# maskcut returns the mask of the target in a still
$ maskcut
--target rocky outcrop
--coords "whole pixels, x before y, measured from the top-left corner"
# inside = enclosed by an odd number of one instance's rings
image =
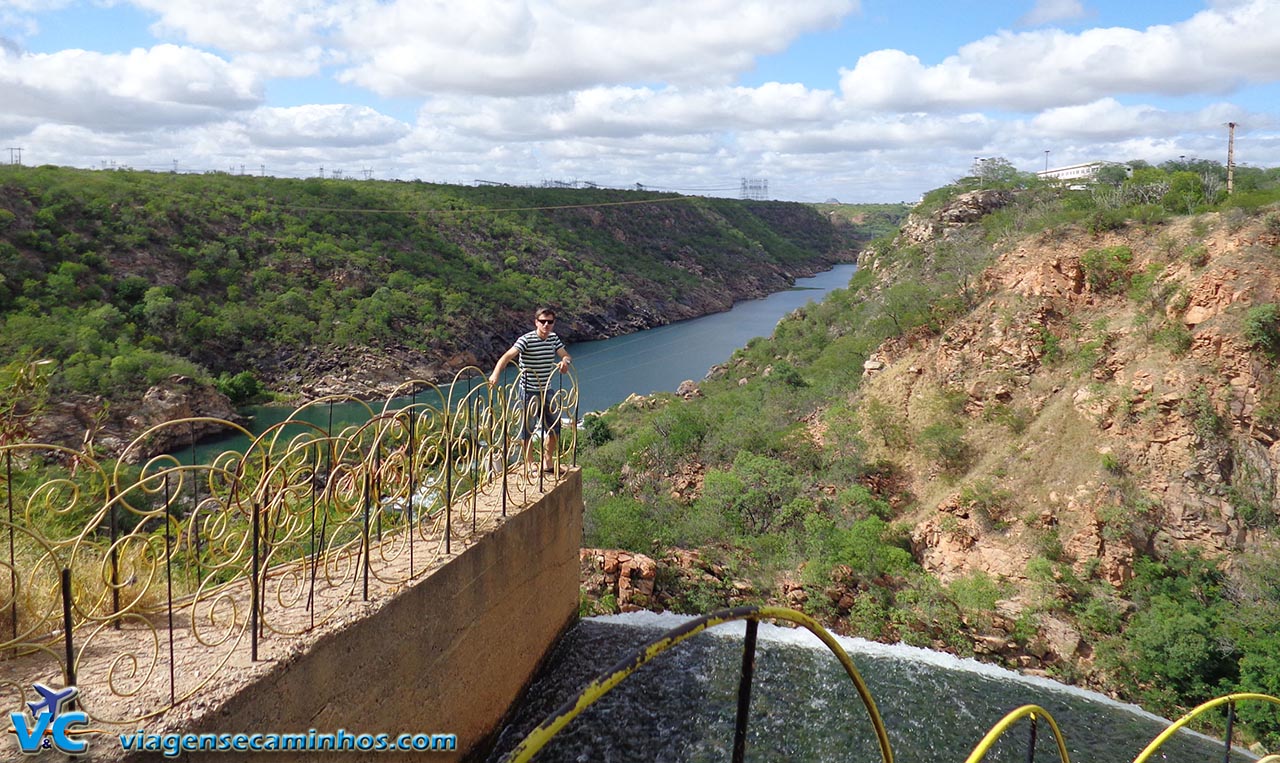
[[[148,389],[135,404],[108,406],[101,397],[74,396],[51,403],[32,425],[29,439],[34,442],[58,445],[99,456],[124,457],[132,463],[184,447],[207,436],[224,432],[228,428],[219,422],[243,423],[244,419],[235,411],[227,397],[212,387],[185,376],[176,375]],[[161,425],[183,419],[196,419],[187,424],[165,427]]]
[[[974,222],[989,214],[1010,204],[1014,197],[1012,192],[1007,190],[985,189],[959,194],[934,213],[934,218],[945,225],[959,225]]]
[[[628,612],[644,610],[654,603],[655,584],[657,573],[657,566],[653,559],[645,555],[626,551],[584,548],[580,550],[582,588],[585,594],[604,610],[612,612]]]
[[[585,548],[580,551],[582,593],[592,613],[601,614],[644,610],[688,612],[693,611],[704,613],[714,609],[739,605],[749,601],[758,594],[750,582],[732,577],[724,566],[707,559],[697,550],[673,549],[659,559],[629,551]]]
[[[909,244],[922,244],[946,234],[947,230],[973,222],[1011,203],[1014,197],[1012,191],[998,190],[978,190],[957,195],[927,217],[912,212],[901,228],[899,238]]]

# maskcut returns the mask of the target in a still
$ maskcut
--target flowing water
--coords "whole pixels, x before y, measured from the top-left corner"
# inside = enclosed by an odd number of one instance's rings
[[[988,730],[1010,711],[1026,703],[1042,706],[1060,724],[1071,760],[1080,763],[1129,763],[1170,722],[1095,693],[928,650],[840,638],[869,688],[884,721],[897,763],[962,763]],[[744,624],[732,623],[707,631],[658,656],[577,717],[533,759],[542,763],[677,761],[729,761],[732,750]],[[835,657],[808,631],[761,624],[753,686],[746,759],[750,761],[879,761],[881,755],[871,723],[854,687]],[[669,614],[639,613],[582,620],[563,637],[486,760],[495,762],[560,705],[606,669],[689,618]],[[1155,763],[1223,763],[1224,742],[1181,731],[1154,755]],[[1027,763],[1029,723],[1025,718],[1008,731],[990,750],[985,760],[1001,763]],[[1047,763],[1060,760],[1051,730],[1041,722],[1033,759]],[[1236,750],[1232,763],[1254,759]]]

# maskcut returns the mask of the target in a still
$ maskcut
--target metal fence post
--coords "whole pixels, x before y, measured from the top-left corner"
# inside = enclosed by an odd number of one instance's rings
[[[444,420],[443,433],[445,449],[445,507],[446,511],[445,524],[445,555],[451,554],[451,539],[452,491],[452,460],[453,456],[452,443],[452,437],[449,408],[447,401],[444,407]]]
[[[756,619],[747,619],[746,625],[735,728],[732,758],[733,763],[743,763],[745,754],[746,737],[754,672],[758,624]]]
[[[256,662],[258,658],[259,626],[259,570],[260,550],[259,501],[255,498],[252,503],[252,539],[251,562],[251,608],[250,615],[251,637],[251,660]]]
[[[1234,702],[1227,702],[1227,716],[1225,740],[1224,763],[1230,763],[1232,744],[1234,720],[1235,721]]]
[[[1036,742],[1037,744],[1038,720],[1033,713],[1030,718],[1029,740],[1027,754],[1027,763],[1034,763]]]
[[[18,629],[18,602],[19,598],[18,589],[17,569],[15,561],[14,513],[13,498],[12,463],[12,450],[6,450],[6,487],[8,510],[8,544],[10,577],[12,598],[11,603],[11,639],[16,641]]]
[[[61,571],[61,591],[63,607],[63,622],[66,662],[65,677],[67,686],[76,686],[76,675],[74,655],[72,607],[73,606],[71,569],[64,567]]]
[[[165,510],[165,556],[166,578],[166,602],[168,633],[169,661],[170,693],[171,704],[176,702],[175,651],[173,625],[173,605],[172,564],[173,548],[170,482],[169,475],[165,473],[164,482]]]

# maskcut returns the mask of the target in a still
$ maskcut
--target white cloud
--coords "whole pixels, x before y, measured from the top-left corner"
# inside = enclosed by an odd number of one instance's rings
[[[36,13],[63,9],[71,4],[75,0],[0,0],[0,12],[6,12],[13,11],[25,13]]]
[[[991,107],[1022,111],[1084,103],[1119,93],[1146,93],[1170,95],[1229,92],[1250,81],[1273,81],[1280,76],[1280,4],[1270,0],[1254,1],[1206,10],[1179,24],[1154,26],[1142,31],[1120,28],[1092,29],[1076,35],[1051,30],[1020,33],[1001,32],[969,44],[936,66],[924,66],[917,57],[895,50],[880,50],[863,56],[852,70],[842,70],[841,87],[846,99],[860,107],[887,110],[973,109]]]
[[[177,38],[196,46],[216,49],[227,53],[237,65],[266,77],[302,77],[318,74],[322,66],[342,57],[341,52],[326,49],[326,38],[339,16],[338,5],[329,6],[322,0],[256,0],[250,3],[239,0],[131,0],[132,4],[159,16],[149,29],[159,38]]]
[[[741,136],[740,143],[745,150],[795,154],[852,151],[914,150],[918,153],[951,149],[973,150],[987,145],[1002,127],[996,122],[978,113],[954,117],[922,115],[870,116],[846,120],[824,128],[797,130],[759,131]]]
[[[1195,131],[1218,132],[1229,121],[1258,124],[1267,118],[1261,115],[1249,115],[1239,107],[1223,103],[1210,106],[1195,112],[1177,112],[1164,110],[1150,105],[1123,105],[1114,98],[1104,98],[1089,104],[1046,110],[1031,120],[1030,128],[1040,135],[1063,138],[1098,140],[1122,140],[1137,135],[1153,137],[1167,137]]]
[[[648,135],[672,135],[820,123],[830,118],[837,103],[832,92],[810,90],[801,85],[769,83],[756,88],[734,87],[654,90],[649,88],[613,87],[591,88],[564,95],[499,98],[449,96],[432,99],[423,109],[423,119],[437,125],[446,125],[491,139],[506,140],[531,140],[569,136],[592,137],[630,137]]]
[[[81,50],[66,50],[51,54],[16,54],[0,52],[0,91],[5,93],[5,108],[10,114],[107,130],[141,129],[165,125],[188,124],[222,118],[226,113],[251,108],[261,102],[261,83],[253,76],[206,52],[172,45],[160,45],[150,49],[136,49],[126,54],[104,54]]]
[[[855,0],[799,0],[784,4],[766,0],[655,0],[643,3],[622,3],[599,0],[480,0],[466,4],[419,0],[395,0],[389,3],[363,4],[343,22],[342,43],[356,62],[341,78],[388,96],[421,96],[444,91],[507,95],[543,94],[607,85],[663,81],[675,84],[728,84],[732,77],[752,67],[759,55],[780,52],[805,32],[831,27],[857,6]]]
[[[316,146],[333,147],[378,146],[392,143],[410,132],[410,126],[367,107],[335,104],[331,105],[313,105],[285,108],[260,108],[246,119],[246,134],[254,145],[279,148]]]
[[[1079,19],[1086,15],[1086,11],[1080,0],[1037,0],[1035,7],[1018,21],[1019,26],[1037,26],[1058,21]]]
[[[311,47],[334,17],[324,3],[317,0],[255,0],[249,3],[242,0],[131,0],[132,4],[160,16],[150,29],[158,36],[175,35],[195,45],[212,47],[235,53],[279,53]]]

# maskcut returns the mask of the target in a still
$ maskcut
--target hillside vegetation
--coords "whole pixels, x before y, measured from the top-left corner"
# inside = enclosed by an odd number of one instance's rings
[[[419,183],[95,171],[7,166],[0,169],[0,357],[54,359],[53,395],[95,394],[121,403],[173,374],[221,380],[223,391],[243,400],[267,388],[296,393],[321,374],[360,378],[371,356],[390,366],[389,377],[430,376],[471,363],[490,363],[526,325],[534,305],[554,304],[566,319],[558,329],[570,339],[595,339],[730,307],[733,301],[785,287],[792,279],[852,258],[860,235],[801,204],[726,200],[640,192],[447,186]]]
[[[1080,192],[1041,183],[995,161],[983,173],[927,195],[897,236],[866,249],[849,288],[789,316],[770,339],[752,342],[691,393],[633,401],[587,423],[591,447],[585,454],[588,545],[642,552],[658,560],[653,586],[628,588],[629,605],[700,612],[729,603],[768,601],[803,608],[841,632],[974,655],[1102,690],[1169,716],[1230,690],[1280,693],[1280,412],[1280,171],[1238,171],[1235,195],[1225,196],[1222,168],[1208,163],[1154,167],[1140,163]],[[1280,720],[1269,708],[1240,707],[1251,739],[1280,747]],[[621,588],[594,606],[615,607]]]

